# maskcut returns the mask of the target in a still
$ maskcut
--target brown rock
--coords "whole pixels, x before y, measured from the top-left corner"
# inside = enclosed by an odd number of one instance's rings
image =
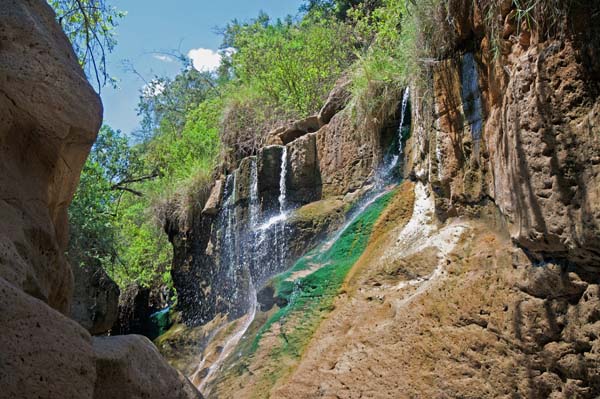
[[[55,19],[52,10],[45,2],[34,0],[1,0],[0,5],[1,47],[0,58],[0,157],[2,161],[0,177],[0,276],[64,313],[68,312],[72,290],[72,274],[64,256],[67,239],[67,210],[79,179],[80,171],[100,126],[102,115],[102,108],[99,98],[87,82],[68,41]]]
[[[311,116],[301,120],[292,122],[284,126],[277,128],[268,134],[267,145],[286,145],[292,142],[298,138],[310,133],[316,132],[320,127],[318,116]]]
[[[59,398],[70,399],[89,399],[93,398],[96,370],[90,334],[78,324],[51,308],[41,301],[32,297],[0,277],[0,343],[1,351],[0,360],[0,397],[9,399],[28,399],[32,398],[53,399]]]
[[[316,133],[311,133],[300,138],[288,145],[288,152],[289,166],[286,184],[288,200],[296,205],[309,203],[320,199],[322,189],[316,145]]]
[[[512,223],[511,230],[513,237],[530,250],[565,258],[582,265],[598,264],[600,258],[593,248],[600,247],[600,165],[589,161],[600,152],[600,142],[593,130],[600,122],[600,103],[592,90],[593,86],[586,76],[584,67],[579,63],[572,43],[565,43],[562,48],[558,42],[548,42],[540,48],[532,46],[528,51],[514,61],[518,66],[513,67],[503,104],[499,104],[501,119],[490,119],[486,125],[488,146],[491,150],[491,164],[494,180],[491,190],[497,203]]]
[[[333,89],[330,93],[324,105],[321,109],[317,117],[320,125],[322,126],[328,124],[334,116],[346,106],[350,98],[350,90],[351,80],[346,75],[337,81]]]
[[[209,197],[206,203],[202,212],[204,214],[213,216],[217,214],[220,208],[220,204],[221,204],[224,186],[222,177],[221,179],[217,179],[212,189]]]
[[[371,134],[356,127],[350,117],[342,113],[333,117],[329,124],[321,128],[316,135],[317,141],[317,153],[323,188],[322,189],[323,197],[341,195],[360,188],[372,174],[377,164],[375,160],[377,149],[373,144]]]
[[[94,399],[166,398],[181,399],[198,398],[202,397],[185,376],[169,366],[151,342],[146,337],[135,335],[108,337],[98,337],[93,339],[93,346],[96,357],[97,378],[94,393]]]
[[[120,290],[117,285],[106,273],[100,265],[94,262],[91,262],[86,265],[73,265],[73,271],[75,283],[73,302],[71,309],[71,317],[78,322],[92,334],[96,335],[104,333],[111,329],[117,319]]]
[[[600,142],[595,133],[600,125],[600,102],[598,98],[598,80],[590,73],[591,67],[579,56],[578,43],[567,41],[562,42],[550,40],[525,49],[516,43],[508,55],[492,62],[484,54],[474,53],[474,68],[465,68],[466,53],[461,61],[445,60],[435,65],[433,72],[433,85],[435,100],[432,105],[416,94],[413,109],[413,134],[406,144],[405,174],[430,181],[436,194],[437,212],[442,218],[465,213],[468,207],[490,198],[496,203],[509,222],[512,237],[538,257],[561,258],[585,267],[600,264],[600,258],[595,248],[600,247],[600,161]],[[481,112],[476,112],[474,99],[479,98]],[[531,38],[539,37],[535,31]],[[433,112],[433,121],[428,117]]]

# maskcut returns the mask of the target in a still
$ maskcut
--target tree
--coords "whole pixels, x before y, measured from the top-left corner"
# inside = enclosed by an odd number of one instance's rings
[[[261,14],[257,19],[244,23],[234,20],[223,30],[224,39],[222,47],[236,49],[231,56],[235,90],[239,91],[240,84],[244,85],[252,94],[264,99],[268,99],[275,107],[302,117],[318,109],[335,81],[346,67],[350,65],[353,59],[353,38],[349,26],[333,19],[321,16],[307,16],[298,22],[288,19],[271,22],[265,14]]]
[[[108,74],[106,62],[107,54],[113,50],[116,43],[114,31],[119,19],[123,17],[125,13],[108,4],[105,0],[47,0],[55,11],[57,19],[72,44],[76,54],[89,79],[94,79],[99,90],[112,80]]]
[[[205,100],[220,95],[216,76],[211,71],[200,72],[185,64],[183,69],[175,78],[157,77],[146,83],[140,94],[138,105],[138,115],[142,117],[142,139],[150,139],[160,128],[168,128],[175,132],[180,133],[185,125],[187,114],[196,108]]]
[[[116,187],[129,175],[132,161],[131,151],[124,136],[107,126],[103,126],[82,171],[80,183],[76,192],[69,210],[70,228],[70,239],[67,254],[73,263],[82,266],[89,262],[99,262],[106,267],[117,261],[115,220],[119,201],[122,194]]]
[[[382,0],[307,0],[300,8],[301,11],[309,13],[323,13],[326,15],[334,15],[341,20],[347,20],[349,11],[360,6],[371,11],[382,5]]]

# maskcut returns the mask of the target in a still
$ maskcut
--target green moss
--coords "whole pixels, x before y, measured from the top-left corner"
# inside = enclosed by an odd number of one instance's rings
[[[313,202],[298,209],[291,215],[291,224],[295,221],[307,221],[322,220],[336,213],[342,211],[344,205],[343,201],[338,198],[332,198]]]
[[[300,356],[306,344],[318,326],[322,318],[332,310],[334,300],[348,272],[363,253],[368,243],[374,224],[395,194],[394,190],[382,196],[366,209],[329,248],[321,245],[297,261],[290,270],[275,277],[273,283],[277,296],[286,300],[288,304],[273,314],[260,329],[251,346],[250,353],[255,352],[264,333],[275,323],[281,324],[280,345],[272,349],[271,356],[278,357],[283,355],[295,358]],[[297,272],[309,269],[315,265],[321,266],[317,270],[305,276],[292,280],[292,275]]]

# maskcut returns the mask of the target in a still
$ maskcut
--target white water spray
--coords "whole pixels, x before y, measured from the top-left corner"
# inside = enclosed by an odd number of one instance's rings
[[[286,207],[286,189],[287,167],[287,147],[283,145],[283,150],[281,160],[281,169],[279,185],[280,191],[279,199],[280,211],[281,214],[284,214]]]
[[[208,395],[210,391],[205,391],[206,386],[216,372],[218,372],[227,358],[235,348],[250,326],[255,317],[257,309],[257,299],[256,290],[251,281],[250,282],[250,293],[249,297],[251,307],[249,313],[244,318],[243,322],[237,330],[226,342],[218,358],[210,367],[206,375],[198,386],[198,390],[205,395]],[[204,361],[200,364],[204,364]]]
[[[400,123],[398,129],[398,145],[399,149],[398,154],[401,159],[403,152],[402,133],[402,129],[404,122],[407,106],[410,95],[410,90],[408,86],[404,92],[402,102],[401,112],[400,119]]]
[[[258,225],[258,221],[259,217],[260,207],[258,195],[258,182],[257,161],[255,158],[252,162],[251,166],[250,181],[251,179],[250,194],[250,210],[249,221],[251,229],[254,229]]]

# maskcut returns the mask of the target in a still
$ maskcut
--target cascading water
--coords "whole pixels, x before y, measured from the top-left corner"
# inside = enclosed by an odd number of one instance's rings
[[[227,358],[235,348],[254,320],[257,308],[257,298],[256,291],[253,285],[251,285],[249,298],[250,302],[250,309],[239,327],[229,338],[225,343],[216,361],[210,366],[206,375],[198,385],[199,391],[205,395],[208,395],[210,391],[206,391],[206,386],[208,382],[210,382],[216,372],[220,370],[221,367]]]
[[[384,162],[375,175],[376,188],[380,189],[392,180],[392,177],[397,174],[399,166],[401,168],[403,164],[404,150],[403,146],[404,134],[404,125],[410,97],[410,89],[408,86],[403,92],[400,111],[400,118],[397,130],[397,142],[398,140],[397,152],[391,150],[384,158]]]
[[[237,241],[237,237],[235,205],[235,191],[236,181],[235,174],[231,174],[227,176],[225,185],[222,209],[217,222],[219,231],[221,235],[219,252],[220,256],[219,262],[226,267],[227,279],[230,283],[227,288],[232,294],[232,298],[234,302],[237,296],[236,286],[237,284],[237,253],[236,249]]]
[[[403,129],[406,111],[410,94],[410,89],[408,86],[404,91],[402,102],[401,109],[400,121],[398,129],[398,155],[401,161],[402,160],[403,154]]]
[[[250,178],[250,218],[250,228],[255,229],[258,224],[260,209],[260,202],[258,196],[258,176],[257,163],[256,159],[252,160]]]
[[[287,147],[283,145],[283,149],[281,159],[281,169],[279,185],[280,192],[279,199],[280,210],[280,214],[284,214],[286,209],[286,189],[287,167]]]
[[[200,373],[207,372],[197,386],[206,395],[205,389],[210,389],[209,384],[214,375],[222,366],[251,324],[255,317],[257,306],[257,300],[255,284],[261,284],[274,274],[281,271],[285,256],[284,241],[285,229],[288,207],[286,200],[287,158],[287,148],[283,147],[281,159],[281,169],[279,183],[279,213],[260,225],[261,217],[260,202],[258,188],[258,175],[257,160],[252,160],[250,172],[249,208],[247,230],[243,235],[240,230],[236,216],[236,172],[227,176],[224,193],[222,211],[218,223],[222,236],[220,251],[220,261],[222,265],[228,268],[229,277],[233,278],[229,293],[236,296],[245,291],[240,285],[239,275],[245,276],[248,281],[248,293],[245,310],[246,314],[238,329],[229,335],[217,360],[212,363],[207,371],[203,371],[207,356],[203,358],[198,369],[195,374],[194,380],[198,381]],[[241,305],[240,301],[234,299],[233,303]]]

